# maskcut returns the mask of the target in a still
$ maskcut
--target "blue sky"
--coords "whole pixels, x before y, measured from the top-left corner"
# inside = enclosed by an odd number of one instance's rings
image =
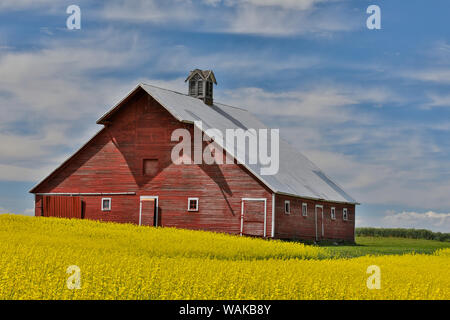
[[[28,190],[78,148],[101,127],[94,122],[141,81],[185,92],[184,77],[194,68],[213,69],[219,82],[215,92],[216,100],[248,109],[269,125],[280,129],[281,135],[336,180],[362,204],[357,210],[357,226],[415,227],[450,232],[450,46],[449,2],[444,0],[427,1],[263,0],[165,0],[56,1],[46,0],[1,0],[0,10],[0,211],[32,215],[33,199]],[[370,30],[366,28],[367,7],[373,3],[381,7],[381,30]],[[66,9],[71,3],[81,7],[81,30],[68,30]]]

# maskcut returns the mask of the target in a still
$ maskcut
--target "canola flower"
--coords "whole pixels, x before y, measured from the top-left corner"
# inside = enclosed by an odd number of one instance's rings
[[[248,238],[198,231],[179,230],[168,228],[155,228],[80,220],[26,217],[0,214],[0,299],[338,299],[450,299],[450,279],[448,272],[450,249],[443,249],[432,255],[415,254],[383,256],[367,256],[350,259],[334,259],[326,249],[295,243]],[[378,265],[381,270],[381,289],[369,290],[366,285],[367,275],[366,270],[369,265]],[[81,272],[80,289],[68,290],[66,269],[72,265],[78,266]]]

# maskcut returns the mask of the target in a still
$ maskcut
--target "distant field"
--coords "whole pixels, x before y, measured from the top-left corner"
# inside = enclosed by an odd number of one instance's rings
[[[416,229],[394,228],[382,228],[364,227],[356,228],[356,236],[375,237],[393,237],[402,238],[419,239],[430,240],[445,241],[450,242],[450,233],[434,232],[430,230],[424,229]]]
[[[387,255],[396,254],[419,253],[430,254],[440,249],[450,248],[450,242],[446,242],[431,240],[401,238],[389,237],[356,237],[356,245],[341,245],[337,246],[331,245],[320,246],[326,248],[336,256],[345,257],[355,257],[367,255]]]
[[[327,247],[311,246],[293,242],[269,241],[207,232],[147,227],[82,220],[0,215],[0,299],[247,299],[446,299],[450,299],[450,278],[448,272],[450,261],[450,249],[443,249],[431,254],[420,254],[361,256],[350,259],[336,256],[352,257],[365,254],[401,253],[422,250],[430,253],[437,248],[437,243],[413,242],[409,239],[358,239],[360,246]],[[366,284],[368,278],[367,267],[377,265],[381,271],[381,289],[369,289]],[[68,282],[74,274],[66,272],[70,265],[80,270],[80,289],[68,289]]]

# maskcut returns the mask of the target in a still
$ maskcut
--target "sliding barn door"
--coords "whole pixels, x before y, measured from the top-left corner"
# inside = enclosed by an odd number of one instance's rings
[[[266,236],[265,227],[266,229],[266,199],[262,199],[244,198],[241,205],[241,235],[264,237]]]
[[[139,225],[152,226],[158,226],[157,202],[157,198],[153,198],[141,197],[140,202],[140,214]]]
[[[43,216],[50,217],[75,218],[82,218],[82,202],[80,197],[72,196],[43,196]]]

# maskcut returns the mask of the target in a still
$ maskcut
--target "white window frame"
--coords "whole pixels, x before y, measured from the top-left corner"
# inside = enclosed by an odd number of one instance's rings
[[[347,221],[348,219],[348,210],[347,208],[343,208],[343,220]]]
[[[103,211],[111,211],[112,203],[112,199],[110,198],[102,198],[101,205],[102,212]],[[104,207],[104,201],[107,200],[109,201],[109,206],[108,208]]]
[[[199,210],[199,198],[197,197],[189,197],[188,200],[188,206],[187,211],[192,212],[198,212]],[[197,205],[196,204],[196,209],[190,209],[190,202],[193,200],[195,200]]]
[[[288,216],[291,212],[290,200],[285,200],[284,203],[284,208],[285,214],[288,214]],[[288,206],[289,210],[287,212],[286,208],[286,204],[288,204]]]
[[[302,210],[301,208],[302,212],[302,216],[307,216],[308,213],[306,212],[308,212],[307,203],[302,203]],[[303,208],[305,208],[305,210],[303,213]]]
[[[332,220],[336,220],[336,209],[335,207],[331,207],[330,215]]]

